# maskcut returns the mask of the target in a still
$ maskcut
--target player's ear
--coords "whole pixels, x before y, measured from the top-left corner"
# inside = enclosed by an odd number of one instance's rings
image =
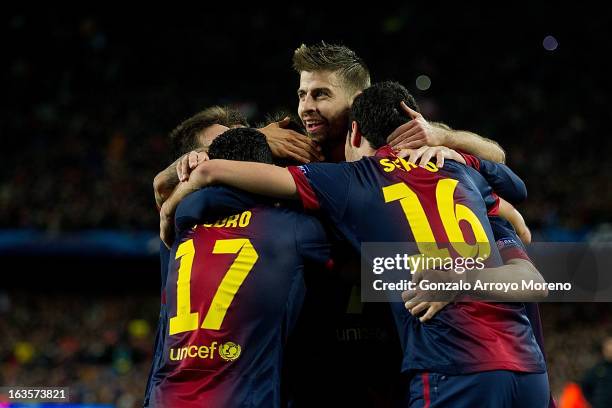
[[[352,121],[351,126],[351,145],[356,148],[359,148],[361,144],[362,140],[362,135],[359,129],[359,127],[356,121]]]

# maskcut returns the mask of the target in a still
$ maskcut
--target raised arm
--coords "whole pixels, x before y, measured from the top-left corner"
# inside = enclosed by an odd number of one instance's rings
[[[513,206],[502,198],[500,198],[499,207],[499,215],[509,221],[515,229],[516,233],[522,242],[526,245],[531,243],[531,232],[526,223],[523,217],[519,211]]]
[[[530,302],[542,300],[548,296],[547,289],[536,289],[541,285],[545,284],[545,280],[534,265],[529,260],[518,258],[508,259],[503,266],[466,271],[464,275],[455,275],[452,271],[428,269],[414,273],[412,281],[415,285],[415,289],[404,291],[402,296],[406,309],[415,316],[427,309],[426,315],[421,318],[421,322],[427,321],[447,304],[454,301],[472,301],[476,300],[500,302]],[[460,279],[467,279],[467,281],[472,282],[472,289],[466,292],[433,289],[425,290],[431,283],[448,285],[457,284]],[[533,289],[522,289],[522,281],[529,282],[534,281]],[[518,290],[511,289],[511,284],[518,284]],[[476,281],[482,282],[482,288],[475,286]]]
[[[175,167],[178,160],[156,175],[153,181],[153,185],[155,201],[158,208],[161,208],[165,201],[169,198],[179,182],[179,179],[176,172]]]
[[[523,279],[540,283],[544,283],[544,279],[531,261],[524,247],[520,242],[515,232],[505,219],[492,215],[489,219],[497,245],[505,265],[500,268],[487,269],[488,273],[485,282],[517,282]],[[415,317],[424,314],[418,318],[422,322],[428,321],[447,305],[451,299],[446,295],[440,296],[445,301],[433,301],[434,294],[425,294],[416,290],[409,290],[402,293],[402,298],[408,311]],[[547,290],[518,293],[502,293],[501,300],[520,301],[522,297],[527,300],[547,297]],[[424,271],[425,274],[429,274],[428,279],[446,279],[448,275],[439,275],[439,271]],[[500,294],[492,292],[481,292],[476,295],[488,298],[497,298]],[[417,274],[415,281],[420,281],[424,277]],[[541,333],[537,343],[543,344]],[[509,273],[515,275],[499,276],[504,273]],[[530,320],[534,326],[533,316],[529,316]]]
[[[253,193],[272,197],[288,199],[298,199],[297,189],[293,178],[287,169],[268,164],[225,160],[210,160],[199,164],[192,172],[186,182],[181,182],[173,193],[162,206],[161,216],[171,218],[180,202],[185,196],[206,186],[217,184],[223,184]]]
[[[180,231],[189,228],[198,223],[213,222],[221,217],[239,213],[260,203],[268,202],[273,205],[272,199],[248,194],[238,190],[223,186],[216,186],[194,191],[190,194],[184,195],[188,190],[183,182],[181,187],[175,193],[162,207],[160,213],[160,237],[168,248],[172,245],[175,235],[175,228]],[[180,197],[184,197],[181,201]]]
[[[532,262],[512,227],[508,221],[492,215],[489,219],[498,249],[505,265],[497,268],[479,270],[474,270],[474,278],[493,283],[508,283],[534,280],[535,284],[544,284],[545,280]],[[547,296],[547,290],[527,290],[511,291],[500,293],[493,291],[490,293],[485,292],[478,294],[489,299],[496,299],[512,301],[531,301],[543,299]]]
[[[451,159],[466,165],[478,171],[495,192],[513,204],[517,204],[523,201],[527,198],[527,190],[524,181],[507,166],[503,164],[477,158],[476,156],[464,153],[459,153],[452,149],[442,146],[428,147],[430,146],[423,146],[417,149],[402,149],[397,154],[398,157],[404,158],[408,157],[409,162],[416,164],[424,165],[435,158],[437,166],[441,168],[444,164],[444,159]]]
[[[268,164],[261,163],[221,160],[213,160],[203,163],[196,168],[189,178],[189,182],[199,185],[224,184],[253,193],[273,197],[287,199],[298,199],[297,189],[294,181],[288,169]]]
[[[508,302],[514,302],[537,301],[545,298],[548,293],[546,289],[540,290],[504,290],[503,288],[513,283],[519,284],[523,281],[533,281],[536,285],[545,283],[544,279],[534,265],[528,260],[517,258],[506,260],[506,264],[499,267],[468,271],[468,280],[474,282],[478,280],[487,284],[482,290],[471,290],[468,295],[469,300],[481,299],[485,301]],[[450,302],[460,301],[465,293],[458,292],[431,290],[423,290],[420,282],[435,283],[455,283],[459,280],[452,276],[453,272],[441,270],[424,270],[414,274],[413,279],[415,289],[402,292],[402,298],[409,313],[416,317],[424,313],[419,319],[422,323],[431,319]]]
[[[518,258],[508,260],[503,266],[472,271],[472,279],[494,284],[496,283],[507,284],[518,283],[520,289],[522,281],[532,281],[536,284],[535,286],[546,283],[544,279],[536,267],[530,261]],[[545,299],[548,294],[546,289],[541,290],[535,289],[528,290],[524,289],[513,290],[487,289],[489,290],[476,291],[475,295],[481,297],[486,300],[516,302],[531,301],[531,302]]]
[[[456,150],[460,150],[479,157],[496,162],[501,163],[505,163],[505,152],[495,141],[483,137],[468,131],[455,130],[442,123],[430,123],[419,113],[411,109],[403,102],[401,104],[403,109],[411,120],[397,128],[387,139],[390,146],[398,150],[403,149],[417,149],[423,146],[445,146]]]
[[[261,204],[273,205],[275,203],[274,199],[270,198],[246,193],[240,190],[225,186],[212,186],[197,191],[185,197],[177,209],[174,222],[178,230],[190,228],[197,223],[211,223],[223,217],[239,213]]]
[[[166,168],[156,175],[153,182],[155,200],[158,208],[161,208],[164,202],[170,197],[180,181],[185,181],[189,178],[189,173],[201,162],[208,160],[208,155],[202,148],[188,153],[180,157]]]

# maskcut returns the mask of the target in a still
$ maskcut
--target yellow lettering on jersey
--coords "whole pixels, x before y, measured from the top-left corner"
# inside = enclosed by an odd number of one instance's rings
[[[224,219],[218,220],[213,224],[213,227],[221,227],[225,226],[225,224],[227,220],[227,218],[222,218]]]
[[[249,211],[245,211],[240,215],[239,224],[240,227],[245,227],[249,225],[252,213]]]
[[[236,214],[227,218],[227,221],[225,225],[226,228],[235,227],[239,226],[238,225],[238,221],[240,214]]]
[[[402,158],[399,158],[398,157],[399,161],[403,167],[403,169],[407,171],[408,172],[412,170],[413,169],[418,167],[417,165],[411,162],[409,162]],[[398,167],[399,169],[399,166]]]
[[[384,167],[383,170],[383,171],[388,172],[392,172],[397,167],[388,159],[382,159],[381,161],[380,159],[380,164]]]
[[[213,224],[208,224],[204,223],[202,226],[210,228],[235,228],[239,227],[243,228],[249,225],[251,219],[252,213],[249,211],[245,211],[245,212],[227,217],[218,220]]]
[[[209,349],[207,346],[200,346],[198,350],[198,357],[202,359],[209,357]],[[212,358],[212,354],[210,357],[211,358]]]
[[[436,172],[440,169],[437,166],[437,165],[430,161],[423,167],[427,170],[431,172]]]
[[[388,173],[395,170],[399,170],[409,172],[414,169],[419,167],[419,166],[402,158],[399,157],[392,161],[389,159],[382,159],[378,162],[383,166],[383,171]],[[433,172],[439,171],[439,168],[434,163],[428,162],[423,168],[428,171]]]
[[[387,173],[391,172],[395,170],[399,170],[407,172],[411,171],[413,169],[418,167],[415,163],[409,162],[402,158],[398,157],[392,161],[388,158],[382,159],[378,162],[383,166],[383,171],[387,172]]]

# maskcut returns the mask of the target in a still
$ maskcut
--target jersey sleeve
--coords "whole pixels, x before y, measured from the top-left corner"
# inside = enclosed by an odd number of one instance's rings
[[[326,231],[320,221],[315,217],[304,214],[298,214],[296,225],[296,246],[298,252],[304,260],[327,266],[333,264],[331,257],[331,244]]]
[[[489,219],[497,246],[503,261],[505,263],[509,260],[519,258],[531,262],[531,261],[522,242],[518,237],[513,227],[510,222],[499,216],[490,216]]]
[[[523,201],[527,198],[527,190],[525,184],[522,179],[513,172],[508,166],[483,159],[461,152],[460,154],[464,157],[468,166],[477,169],[497,194],[512,204],[517,204]]]
[[[161,303],[164,304],[166,303],[166,294],[165,292],[166,282],[168,274],[170,251],[164,244],[161,240],[159,245],[160,259],[161,283]]]
[[[499,215],[499,208],[500,200],[498,195],[494,193],[493,189],[481,173],[475,168],[468,165],[465,169],[469,177],[480,194],[486,206],[488,216],[490,217]]]
[[[504,263],[511,259],[520,258],[532,262],[527,254],[524,246],[516,234],[511,224],[506,220],[500,217],[489,217],[489,219],[499,251]],[[525,313],[531,324],[535,338],[545,358],[546,356],[544,346],[543,332],[539,307],[537,303],[525,303]],[[555,406],[554,403],[548,408]]]
[[[207,222],[211,222],[221,217],[237,213],[253,207],[259,203],[263,203],[272,202],[272,200],[248,193],[229,187],[214,186],[199,190],[190,194],[183,199],[177,208],[175,218],[175,226],[178,231],[189,228],[198,223]]]
[[[288,168],[296,184],[297,190],[303,205],[305,209],[322,211],[332,219],[337,221],[342,219],[348,203],[351,180],[351,175],[352,169],[348,163],[315,163],[313,164],[298,166],[290,166]]]

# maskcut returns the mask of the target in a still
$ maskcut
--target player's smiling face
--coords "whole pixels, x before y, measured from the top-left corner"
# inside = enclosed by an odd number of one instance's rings
[[[348,117],[350,106],[350,98],[340,79],[334,72],[326,71],[302,71],[300,75],[300,86],[298,92],[299,102],[298,113],[309,135],[319,141],[326,143],[335,140],[343,140],[346,134]]]

